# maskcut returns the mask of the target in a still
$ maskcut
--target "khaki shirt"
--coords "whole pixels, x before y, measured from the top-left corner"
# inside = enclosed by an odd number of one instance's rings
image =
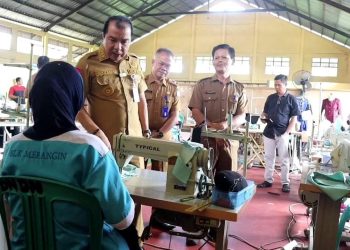
[[[25,92],[25,97],[28,98],[29,98],[29,94],[33,86],[37,73],[36,73],[32,75],[31,80],[32,81],[28,81],[27,86]]]
[[[194,88],[190,102],[188,107],[192,110],[192,108],[198,109],[204,114],[206,108],[206,119],[211,122],[222,122],[227,120],[227,115],[230,111],[234,115],[242,114],[246,112],[247,104],[247,98],[245,93],[243,84],[240,83],[233,80],[226,84],[221,83],[217,78],[215,74],[214,76],[202,79],[198,82]]]
[[[102,45],[98,50],[87,54],[78,62],[77,67],[81,73],[84,81],[84,90],[85,96],[89,103],[89,112],[92,119],[97,125],[106,135],[112,145],[113,135],[125,131],[128,135],[142,136],[142,131],[138,113],[138,102],[133,99],[134,92],[143,93],[147,88],[141,68],[138,59],[135,55],[129,54],[118,64],[109,59],[105,53],[105,49]]]
[[[165,123],[169,119],[170,114],[179,110],[179,101],[177,89],[177,85],[175,81],[167,78],[162,82],[157,81],[152,74],[145,76],[146,85],[147,83],[148,88],[145,93],[147,101],[148,110],[149,118],[149,126],[151,130],[159,130]],[[167,117],[162,117],[162,108],[167,107],[169,111],[169,116]]]

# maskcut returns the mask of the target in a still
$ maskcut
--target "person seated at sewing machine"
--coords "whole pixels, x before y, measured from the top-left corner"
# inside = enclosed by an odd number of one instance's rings
[[[23,82],[21,77],[18,77],[15,79],[16,83],[16,84],[9,89],[9,98],[14,101],[18,104],[21,105],[25,104],[25,100],[24,96],[26,88],[23,86]]]
[[[33,113],[34,125],[22,133],[12,138],[5,147],[4,155],[1,167],[1,175],[32,176],[50,179],[78,187],[85,190],[95,196],[99,202],[103,213],[104,220],[101,249],[139,249],[137,232],[132,223],[134,216],[134,203],[128,191],[121,178],[117,165],[111,152],[99,137],[79,130],[75,124],[75,118],[84,103],[83,86],[83,80],[75,68],[67,63],[63,62],[52,62],[43,67],[37,75],[29,99]],[[57,249],[88,249],[86,215],[85,210],[72,204],[64,203],[54,207],[55,214],[64,216],[55,216],[56,227]],[[23,217],[20,212],[21,204],[16,198],[10,196],[9,203],[13,220],[13,227],[12,249],[25,249]],[[54,153],[55,157],[46,157]]]

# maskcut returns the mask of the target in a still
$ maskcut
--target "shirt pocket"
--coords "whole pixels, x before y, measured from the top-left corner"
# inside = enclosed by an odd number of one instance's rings
[[[109,73],[105,73],[107,74],[96,75],[96,84],[97,82],[96,91],[99,93],[105,96],[112,96],[115,91],[116,84],[115,83],[116,78],[115,74]]]
[[[212,114],[210,113],[218,112],[218,101],[217,103],[218,98],[216,94],[216,92],[206,92],[203,97],[203,101],[204,107],[208,113]]]
[[[239,99],[239,95],[237,94],[231,94],[230,96],[229,94],[228,101],[228,108],[227,113],[232,112],[232,114],[235,114],[236,113]]]

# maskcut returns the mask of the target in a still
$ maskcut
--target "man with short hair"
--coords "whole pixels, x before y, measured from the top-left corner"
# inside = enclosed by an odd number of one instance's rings
[[[236,81],[231,78],[231,69],[235,60],[235,52],[234,48],[227,44],[221,44],[214,47],[212,51],[213,64],[215,69],[215,75],[201,80],[195,85],[189,106],[192,111],[192,115],[196,122],[196,126],[207,124],[208,128],[219,130],[223,130],[228,128],[228,114],[232,114],[232,127],[237,127],[245,122],[245,116],[247,105],[247,98],[245,93],[243,84]],[[237,165],[233,162],[231,148],[231,142],[226,139],[221,139],[202,137],[201,142],[206,147],[210,147],[214,149],[214,153],[216,157],[216,161],[214,164],[214,171],[218,172],[222,170],[233,170],[232,167]]]
[[[271,187],[274,180],[273,175],[275,166],[276,148],[278,151],[278,155],[281,161],[281,170],[282,192],[290,192],[289,167],[290,162],[288,150],[289,134],[295,127],[297,121],[297,117],[300,113],[296,99],[293,95],[289,94],[287,90],[287,76],[281,74],[274,77],[274,84],[276,93],[269,95],[265,103],[263,112],[261,116],[262,123],[268,123],[263,132],[264,140],[265,162],[266,163],[265,170],[265,176],[264,174],[265,181],[257,186],[259,188],[264,188]]]
[[[121,16],[112,16],[105,22],[103,30],[103,40],[102,44],[98,50],[84,55],[77,64],[77,68],[80,72],[84,80],[85,104],[78,114],[77,118],[84,128],[89,132],[99,137],[107,146],[110,150],[113,143],[113,135],[123,132],[129,135],[150,137],[150,131],[148,125],[148,118],[147,105],[144,93],[147,88],[137,56],[128,53],[133,28],[131,22],[128,18]],[[139,235],[143,232],[143,226],[141,208],[140,203],[136,207],[135,218],[138,218],[137,227]],[[139,159],[133,162],[143,168],[143,160]]]
[[[170,69],[174,60],[174,54],[169,49],[163,48],[159,48],[156,52],[152,61],[152,72],[144,78],[148,87],[145,93],[149,113],[149,125],[153,138],[157,138],[167,140],[172,140],[172,136],[171,129],[175,126],[178,121],[179,111],[179,102],[177,86],[176,82],[168,77]],[[152,170],[162,171],[166,170],[165,164],[163,162],[152,160]]]
[[[38,71],[45,65],[50,61],[48,57],[46,56],[39,56],[37,61],[37,65]],[[25,93],[25,97],[28,98],[29,98],[29,94],[33,86],[34,81],[37,74],[38,73],[36,73],[32,75],[31,80],[32,81],[28,81],[27,86]]]
[[[21,77],[17,77],[16,80],[15,78],[16,84],[11,87],[10,86],[9,93],[9,98],[17,103],[21,104],[25,104],[24,93],[26,89],[24,85],[23,87],[23,82]]]

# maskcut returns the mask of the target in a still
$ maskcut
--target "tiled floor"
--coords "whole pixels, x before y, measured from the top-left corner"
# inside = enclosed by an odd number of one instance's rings
[[[229,228],[229,235],[235,235],[245,240],[255,247],[251,247],[236,239],[229,236],[228,249],[242,250],[259,249],[281,249],[281,247],[288,243],[287,236],[287,230],[290,229],[288,234],[298,241],[307,244],[307,240],[304,236],[304,230],[310,221],[306,215],[306,207],[300,201],[298,194],[298,189],[300,181],[300,175],[291,174],[291,192],[288,194],[281,192],[281,188],[280,177],[276,176],[273,187],[265,189],[258,189],[254,197],[240,213],[237,222],[231,222]],[[185,247],[185,238],[176,236],[172,236],[171,243],[169,235],[156,229],[152,229],[153,235],[146,243],[154,244],[165,249],[174,249],[178,250],[189,249],[198,249],[204,242],[202,239],[196,247]],[[248,170],[248,179],[254,180],[256,184],[263,181],[263,169],[259,168],[253,168]],[[149,222],[150,208],[145,206],[144,213],[145,224]],[[207,244],[201,249],[205,250],[214,249],[214,247]],[[145,245],[145,250],[158,249],[153,247]],[[291,211],[294,213],[295,223],[292,219],[292,215]],[[267,244],[275,242],[277,243],[267,245]]]

